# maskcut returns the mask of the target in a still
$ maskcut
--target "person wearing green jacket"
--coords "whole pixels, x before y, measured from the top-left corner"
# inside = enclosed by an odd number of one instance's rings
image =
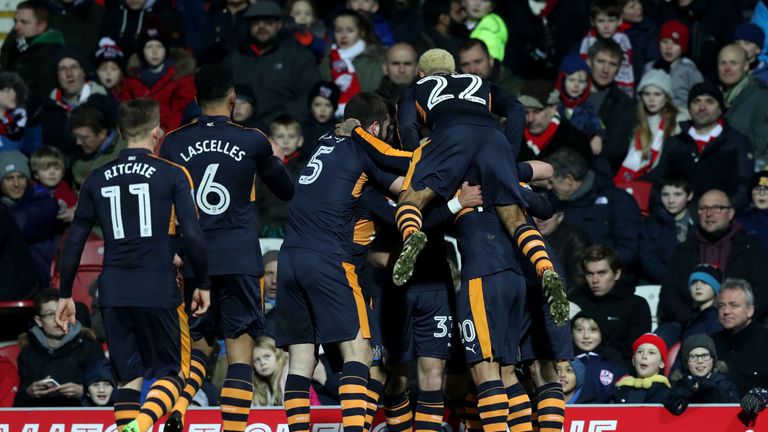
[[[461,0],[468,14],[466,25],[471,30],[470,37],[482,40],[487,46],[492,57],[500,61],[504,61],[505,49],[508,39],[508,32],[507,27],[503,19],[498,15],[493,12],[495,1],[489,0]]]

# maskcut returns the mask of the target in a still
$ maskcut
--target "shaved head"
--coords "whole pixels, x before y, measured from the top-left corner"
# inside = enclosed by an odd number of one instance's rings
[[[722,84],[727,88],[729,88],[739,83],[748,73],[749,69],[748,56],[746,51],[738,44],[731,44],[722,48],[718,55],[718,76]]]
[[[417,74],[417,65],[418,55],[412,46],[407,43],[398,43],[393,45],[387,50],[386,61],[383,65],[384,74],[395,84],[400,85],[406,85],[411,83]]]

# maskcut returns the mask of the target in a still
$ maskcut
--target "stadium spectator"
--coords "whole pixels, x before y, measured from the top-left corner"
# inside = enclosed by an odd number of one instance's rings
[[[614,248],[626,269],[635,264],[638,256],[640,221],[640,211],[633,197],[624,191],[615,187],[610,179],[590,167],[586,159],[573,149],[562,148],[551,155],[546,161],[554,167],[554,175],[549,181],[549,186],[559,201],[565,214],[564,223],[581,227],[586,231],[592,244],[600,244]]]
[[[751,207],[741,214],[737,215],[737,220],[746,234],[760,240],[764,250],[768,251],[768,210],[768,179],[768,171],[761,171],[754,174],[751,181]]]
[[[736,403],[740,401],[738,391],[734,383],[728,379],[725,374],[727,367],[724,362],[718,360],[717,352],[714,341],[707,334],[695,334],[685,339],[680,350],[681,355],[682,371],[675,371],[670,377],[672,388],[668,397],[663,403],[666,408],[674,415],[681,415],[690,403],[704,404],[727,403]]]
[[[102,108],[94,104],[84,104],[73,110],[69,121],[72,133],[80,150],[72,165],[72,174],[74,190],[79,193],[83,183],[90,172],[116,157],[121,150],[125,148],[125,142],[111,123]]]
[[[47,193],[54,197],[58,202],[60,209],[57,219],[68,223],[71,222],[74,215],[75,206],[77,202],[77,197],[66,180],[64,180],[66,165],[66,161],[63,154],[57,149],[51,146],[45,146],[35,152],[30,159],[30,169],[35,182],[34,186],[35,192],[43,194]]]
[[[21,76],[14,72],[0,72],[0,137],[2,150],[17,149],[24,151],[32,150],[26,146],[21,141],[24,137],[28,121],[28,116],[26,108],[27,101],[29,96],[29,88]],[[39,143],[34,143],[32,147],[37,147]]]
[[[384,75],[381,80],[378,87],[375,92],[387,100],[394,106],[399,98],[408,86],[413,82],[417,75],[417,67],[418,57],[416,52],[410,44],[406,43],[398,43],[390,46],[386,53],[386,58],[382,66]]]
[[[96,75],[100,84],[107,89],[116,100],[122,89],[122,82],[126,65],[126,60],[121,47],[117,45],[115,41],[107,37],[105,37],[99,40],[99,46],[95,55],[95,63]]]
[[[466,10],[467,16],[465,23],[470,32],[470,38],[482,40],[486,45],[491,56],[500,62],[505,59],[506,45],[509,37],[506,24],[502,18],[497,14],[493,12],[495,5],[495,1],[481,0],[462,0],[462,4]]]
[[[751,143],[750,151],[754,154],[754,167],[758,170],[766,169],[768,162],[768,106],[765,102],[768,98],[768,90],[763,82],[749,74],[749,65],[746,52],[739,44],[732,44],[723,48],[718,55],[718,77],[724,92],[724,118],[731,127],[747,136]]]
[[[624,268],[615,250],[603,245],[595,245],[586,250],[581,266],[585,276],[585,283],[569,298],[580,307],[582,312],[594,318],[602,331],[602,340],[605,346],[618,350],[627,366],[631,366],[630,357],[631,357],[630,342],[651,330],[651,313],[647,302],[642,298],[634,294],[634,287],[629,277],[624,274]]]
[[[308,49],[300,45],[292,36],[286,37],[280,35],[282,11],[278,5],[271,1],[260,1],[248,7],[245,16],[249,23],[249,35],[240,42],[239,49],[231,53],[229,60],[235,74],[235,83],[248,85],[259,98],[259,102],[256,107],[256,117],[261,123],[268,124],[282,113],[289,112],[301,121],[308,119],[307,94],[314,84],[320,80],[319,72],[312,54]]]
[[[749,282],[742,279],[727,279],[724,284],[716,302],[719,313],[719,319],[724,328],[721,332],[716,333],[713,337],[718,355],[728,366],[728,376],[736,385],[741,395],[746,394],[748,390],[754,387],[768,387],[768,373],[765,368],[765,359],[768,354],[768,330],[762,325],[754,321],[756,319],[755,298]]]
[[[380,5],[378,0],[346,0],[346,9],[355,11],[367,19],[371,25],[372,29],[371,34],[386,47],[393,45],[395,41],[389,21],[383,15],[379,13]]]
[[[318,139],[325,134],[334,130],[335,120],[334,114],[337,109],[339,99],[340,91],[334,83],[329,81],[320,81],[313,86],[308,95],[308,105],[310,113],[310,117],[309,121],[303,124],[302,129],[304,132],[304,146],[302,146],[302,152],[305,158],[310,157],[314,152],[316,148]]]
[[[645,64],[660,57],[658,42],[659,29],[657,24],[650,18],[644,14],[643,0],[619,0],[622,10],[621,17],[622,21],[619,30],[624,32],[629,38],[632,49],[632,63],[634,76],[637,81],[642,76]],[[651,9],[654,7],[649,5]]]
[[[607,347],[602,343],[602,334],[599,324],[591,315],[581,311],[571,318],[572,334],[576,357],[585,367],[585,377],[581,395],[579,399],[581,403],[609,403],[613,397],[616,382],[627,373],[624,361],[618,351],[613,348]]]
[[[473,39],[466,40],[459,48],[459,63],[462,73],[476,75],[488,80],[498,85],[511,94],[515,96],[519,94],[523,81],[509,70],[501,61],[496,59],[491,55],[485,42],[479,39]]]
[[[628,96],[616,85],[615,81],[623,55],[621,47],[611,39],[599,39],[589,49],[587,62],[591,69],[591,92],[589,99],[597,111],[606,128],[601,155],[607,159],[610,164],[613,174],[617,171],[626,155],[627,149],[627,139],[631,136],[631,132],[634,125],[634,104],[632,99]]]
[[[141,35],[149,28],[161,28],[169,37],[169,44],[174,47],[182,45],[184,32],[182,22],[182,17],[178,9],[168,0],[118,0],[113,2],[106,2],[106,13],[104,21],[104,32],[99,36],[107,36],[114,40],[123,49],[126,59],[130,58],[133,54],[140,54],[141,48],[139,47]],[[95,50],[93,46],[91,53]]]
[[[236,123],[245,127],[266,130],[266,129],[258,120],[255,115],[256,107],[258,102],[256,96],[248,85],[235,85],[236,100],[232,115],[232,120]]]
[[[43,286],[23,234],[16,223],[8,209],[0,204],[0,301],[8,301],[28,299]],[[0,401],[6,397],[0,391]]]
[[[458,56],[460,46],[469,33],[463,23],[466,18],[466,13],[459,0],[427,0],[423,3],[421,11],[423,19],[424,29],[420,37],[412,42],[417,51],[422,53],[432,48],[444,49],[453,55],[457,64],[461,64]]]
[[[95,361],[104,357],[104,353],[90,330],[81,326],[79,322],[70,326],[67,334],[56,325],[55,316],[58,294],[56,290],[49,289],[41,292],[35,297],[34,307],[35,311],[34,325],[31,330],[20,337],[21,351],[18,358],[18,365],[20,384],[15,403],[16,407],[31,407],[80,406],[84,390],[84,378],[89,366]]]
[[[85,52],[95,52],[101,33],[105,15],[105,10],[103,4],[92,0],[51,0],[47,2],[51,10],[50,26],[62,33],[67,44],[75,46]]]
[[[309,48],[319,61],[324,56],[327,46],[327,38],[326,29],[324,23],[318,16],[316,7],[312,0],[291,0],[287,2],[285,10],[288,16],[293,21],[287,23],[288,30],[292,30],[293,35],[299,43]]]
[[[766,39],[764,31],[756,24],[747,22],[742,24],[737,28],[733,38],[735,43],[741,46],[747,54],[747,62],[749,65],[749,73],[753,76],[759,79],[764,83],[768,83],[768,64],[758,58],[759,54],[763,51]]]
[[[674,105],[680,108],[687,108],[690,89],[696,84],[702,82],[703,78],[696,64],[689,58],[685,56],[688,52],[689,40],[689,28],[684,24],[675,20],[669,20],[662,25],[659,35],[659,44],[660,58],[655,61],[651,61],[645,64],[644,73],[648,73],[652,69],[660,69],[670,74],[672,85],[672,98]]]
[[[116,382],[112,370],[108,361],[104,358],[100,358],[88,366],[84,376],[84,383],[83,406],[96,407],[111,406],[114,404],[113,391],[116,386]]]
[[[695,198],[700,198],[705,191],[712,189],[719,189],[725,192],[736,209],[743,209],[748,204],[748,184],[753,172],[754,163],[749,138],[732,127],[722,117],[725,108],[720,90],[708,81],[694,86],[689,94],[689,112],[692,120],[681,125],[682,132],[669,138],[664,145],[664,151],[656,168],[647,175],[646,179],[653,181],[672,173],[676,173],[687,177],[691,183]]]
[[[249,30],[249,24],[245,17],[246,12],[250,3],[246,0],[228,0],[215,4],[211,5],[206,14],[204,35],[203,42],[205,57],[215,51],[220,51],[224,53],[228,53],[237,48],[240,42],[247,37]]]
[[[616,385],[617,389],[612,400],[616,403],[622,404],[643,403],[661,403],[667,399],[671,386],[668,380],[662,373],[667,361],[672,361],[667,358],[667,346],[661,338],[651,333],[645,333],[636,339],[632,344],[633,355],[632,360],[636,376],[623,376]]]
[[[252,407],[282,406],[285,386],[285,382],[288,372],[288,353],[275,347],[274,339],[265,336],[261,336],[256,339],[253,351],[253,366],[254,370]]]
[[[691,238],[678,246],[667,267],[667,271],[662,282],[658,308],[659,321],[664,322],[674,321],[683,324],[694,318],[697,312],[692,307],[693,303],[688,282],[692,269],[702,263],[711,264],[721,269],[725,277],[743,278],[751,282],[755,295],[755,315],[758,320],[768,314],[768,276],[763,270],[768,259],[758,240],[748,236],[732,221],[735,212],[731,203],[725,193],[719,190],[710,190],[698,200],[699,227]]]
[[[575,52],[566,56],[560,64],[559,72],[555,87],[559,93],[558,112],[561,118],[566,119],[576,128],[590,137],[590,146],[593,154],[598,155],[602,152],[603,140],[605,133],[605,127],[589,99],[591,91],[591,85],[589,77],[591,72],[589,65]]]
[[[547,239],[552,250],[565,270],[564,276],[566,281],[566,292],[571,293],[578,287],[583,284],[583,273],[581,269],[581,262],[585,251],[590,244],[588,236],[585,231],[578,226],[563,224],[564,214],[559,208],[550,219],[544,220],[534,218],[537,227],[543,236]]]
[[[564,360],[556,362],[556,368],[559,375],[563,390],[566,405],[583,404],[583,387],[585,379],[585,366],[579,359],[573,360]]]

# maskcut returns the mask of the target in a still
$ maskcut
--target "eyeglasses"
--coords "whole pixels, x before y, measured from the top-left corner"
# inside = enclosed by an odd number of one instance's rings
[[[729,206],[718,205],[714,206],[711,206],[699,207],[698,210],[699,213],[704,214],[708,213],[715,214],[720,214],[724,211],[733,208]]]
[[[56,313],[53,311],[38,315],[41,319],[46,320],[50,320],[55,318]]]
[[[759,195],[763,195],[768,194],[768,187],[761,186],[757,186],[752,189],[752,192]]]
[[[695,362],[700,360],[703,361],[708,361],[712,359],[712,355],[709,353],[705,353],[701,354],[689,354],[688,357],[688,361],[691,362]]]

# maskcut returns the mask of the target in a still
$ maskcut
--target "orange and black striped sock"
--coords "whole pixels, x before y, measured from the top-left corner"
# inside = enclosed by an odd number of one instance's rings
[[[478,411],[484,432],[507,432],[507,417],[509,410],[508,400],[505,388],[501,380],[491,380],[477,386],[478,392]]]
[[[139,432],[146,432],[162,417],[169,412],[170,408],[174,405],[178,398],[183,384],[183,379],[177,375],[173,375],[158,379],[152,385],[149,390],[145,400],[136,419],[139,428]]]
[[[374,379],[369,379],[367,387],[366,408],[366,414],[363,432],[369,432],[374,417],[378,409],[378,402],[384,389],[384,383]]]
[[[233,363],[228,366],[226,377],[222,387],[220,402],[223,428],[223,432],[242,432],[246,429],[249,412],[253,397],[253,372],[251,364],[237,363]]]
[[[409,202],[404,202],[397,205],[396,214],[396,226],[401,233],[404,241],[412,234],[417,231],[421,230],[423,218],[419,208],[415,203]]]
[[[414,427],[416,432],[440,431],[441,429],[444,412],[444,403],[442,391],[438,390],[436,391],[420,391],[416,408],[416,413]]]
[[[565,413],[565,404],[562,386],[558,381],[554,383],[548,383],[543,385],[537,389],[537,404],[539,431],[544,432],[560,432],[563,428]]]
[[[553,269],[553,264],[550,258],[541,234],[535,227],[529,224],[522,224],[515,230],[515,239],[518,246],[522,252],[535,268],[539,277],[543,276],[544,270]]]
[[[184,415],[188,409],[189,405],[196,394],[199,390],[206,375],[207,357],[204,352],[196,349],[191,350],[191,360],[190,375],[186,382],[178,400],[170,412],[177,411]]]
[[[520,383],[516,383],[506,389],[509,407],[509,413],[507,418],[507,422],[510,432],[530,432],[533,430],[531,422],[531,403],[529,397]]]
[[[286,413],[287,421],[290,432],[309,432],[310,406],[309,392],[311,384],[311,379],[299,375],[289,374],[286,379],[284,401],[284,405]]]
[[[413,415],[407,393],[394,395],[384,395],[383,399],[384,403],[385,416],[388,430],[392,432],[413,432]]]
[[[138,416],[141,407],[140,403],[141,393],[140,391],[128,388],[120,388],[114,391],[114,410],[115,424],[119,432],[122,432],[124,427]]]
[[[342,411],[342,416],[344,432],[362,432],[365,421],[366,411],[367,383],[369,372],[369,368],[363,363],[354,361],[344,362],[341,378],[339,392]]]
[[[478,402],[477,395],[473,392],[471,392],[466,395],[464,403],[465,403],[464,407],[465,427],[468,432],[481,432],[483,429],[481,420],[478,411]]]

